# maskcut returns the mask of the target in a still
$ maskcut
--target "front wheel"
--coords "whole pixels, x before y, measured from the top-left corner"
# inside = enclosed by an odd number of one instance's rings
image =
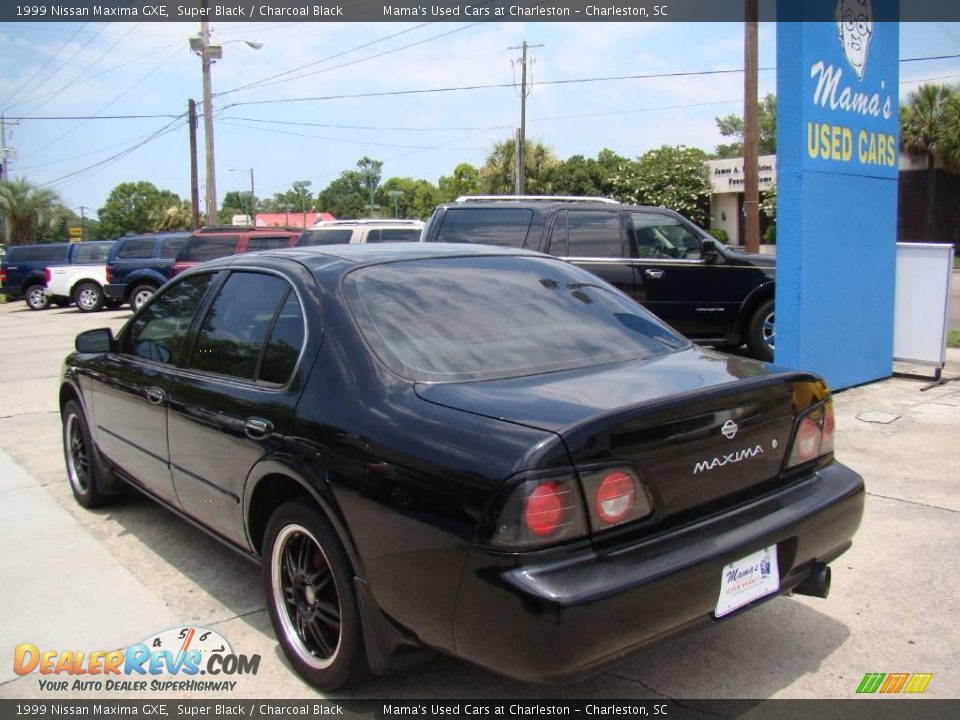
[[[103,292],[99,285],[93,282],[81,282],[75,289],[73,295],[73,299],[79,311],[86,313],[98,311],[103,307],[105,299]]]
[[[25,292],[25,302],[31,310],[37,311],[46,309],[50,303],[50,297],[45,294],[43,285],[36,284],[30,286]]]
[[[352,566],[331,525],[316,506],[295,500],[280,506],[271,517],[266,530],[262,559],[262,572],[267,604],[274,629],[286,656],[295,669],[305,680],[321,690],[331,691],[359,682],[368,672]]]
[[[775,345],[775,329],[774,302],[772,299],[764,302],[758,307],[751,317],[747,327],[747,346],[753,356],[758,359],[769,362],[773,362]]]
[[[99,481],[95,450],[83,411],[77,401],[71,400],[65,404],[62,414],[63,447],[68,478],[74,497],[79,504],[86,508],[94,508],[109,502],[112,496],[99,491]]]

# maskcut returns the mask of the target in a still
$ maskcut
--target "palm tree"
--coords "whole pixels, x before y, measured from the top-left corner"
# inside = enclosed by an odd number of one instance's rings
[[[492,194],[512,194],[515,186],[516,140],[512,138],[504,141],[495,143],[480,172],[486,192]],[[550,148],[540,142],[527,140],[525,144],[525,183],[527,194],[548,194],[551,189],[550,172],[557,163],[556,157]]]
[[[152,218],[155,227],[159,230],[184,230],[193,228],[192,203],[188,200],[177,200],[176,202],[166,207],[159,208]]]
[[[0,187],[0,210],[6,217],[10,225],[10,245],[28,245],[35,243],[37,227],[53,228],[64,219],[66,210],[58,193],[50,189],[34,186],[24,178],[17,178]]]
[[[951,117],[949,109],[957,106],[951,100],[957,93],[949,86],[925,84],[909,94],[907,103],[901,107],[900,129],[902,149],[912,156],[925,156],[927,160],[927,239],[933,241],[935,222],[936,160],[946,158],[944,144],[950,134],[958,132],[955,126],[960,124],[960,119],[955,114]]]

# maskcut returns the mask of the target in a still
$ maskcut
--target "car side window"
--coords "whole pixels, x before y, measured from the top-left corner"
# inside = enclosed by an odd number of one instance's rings
[[[212,304],[200,328],[190,364],[191,368],[247,380],[255,380],[261,354],[282,303],[286,301],[290,286],[285,280],[271,274],[244,271],[231,273]]]
[[[627,256],[622,236],[619,212],[584,210],[567,210],[567,225],[569,249],[569,257],[585,257],[618,258]]]
[[[270,333],[264,352],[257,380],[280,385],[287,384],[292,374],[304,343],[305,329],[302,309],[295,293],[290,291],[277,316]]]
[[[552,226],[550,239],[547,251],[551,254],[558,257],[565,257],[569,255],[568,239],[567,218],[565,210],[561,210],[555,215]]]
[[[252,252],[254,251],[285,248],[290,245],[290,240],[289,236],[283,235],[278,236],[256,236],[250,237],[248,244],[248,251]]]
[[[81,243],[76,248],[74,255],[74,260],[75,264],[90,264],[102,262],[105,263],[108,259],[112,243]]]
[[[121,341],[122,352],[145,359],[168,364],[176,362],[191,323],[216,273],[208,273],[185,278],[157,296],[132,323]]]
[[[368,237],[367,242],[381,242],[385,243],[394,242],[417,242],[420,240],[421,232],[419,228],[384,228],[379,231],[378,236],[375,240]]]
[[[189,238],[188,236],[182,236],[180,237],[171,237],[163,239],[161,243],[159,255],[160,258],[176,258],[181,249],[183,248]]]
[[[630,216],[630,227],[638,258],[659,258],[696,259],[700,257],[700,237],[675,218],[657,213],[645,212],[632,212]]]
[[[117,259],[148,259],[152,257],[154,242],[156,241],[152,238],[145,238],[141,239],[136,239],[125,241],[122,247],[117,251]]]

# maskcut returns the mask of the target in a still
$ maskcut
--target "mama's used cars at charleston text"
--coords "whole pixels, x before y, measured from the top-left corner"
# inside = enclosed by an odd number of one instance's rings
[[[598,670],[657,640],[728,617],[786,591],[827,596],[830,563],[849,547],[863,512],[862,479],[833,459],[833,412],[828,387],[813,375],[705,350],[687,341],[616,289],[581,268],[535,252],[483,246],[400,244],[280,250],[224,258],[183,273],[148,301],[115,337],[108,328],[81,333],[65,364],[60,394],[67,473],[76,499],[86,507],[104,503],[129,483],[259,563],[272,624],[288,659],[304,679],[329,690],[417,658],[423,649],[439,650],[511,677],[556,682]]]

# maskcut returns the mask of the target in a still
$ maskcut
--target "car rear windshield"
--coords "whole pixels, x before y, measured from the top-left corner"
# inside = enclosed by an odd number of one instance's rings
[[[65,259],[68,246],[64,244],[38,244],[40,245],[22,246],[16,246],[9,248],[4,259],[7,264],[14,264],[18,262],[46,262],[61,261]]]
[[[557,260],[528,257],[485,256],[404,261],[366,267],[350,273],[343,284],[348,303],[361,331],[380,359],[398,374],[415,380],[436,381],[510,377],[649,357],[685,347],[689,343],[632,301],[595,276]]]
[[[444,215],[437,237],[437,242],[483,244],[523,248],[534,213],[529,209],[503,207],[501,208],[449,208]]]
[[[234,253],[239,239],[239,235],[224,235],[220,236],[206,235],[196,235],[186,244],[177,257],[177,261],[202,262],[227,256]]]
[[[339,229],[322,229],[305,231],[298,240],[297,246],[320,246],[325,245],[348,244],[350,241],[354,230],[341,228]]]
[[[106,263],[108,259],[113,245],[112,241],[108,242],[84,242],[76,245],[73,256],[73,260],[74,264],[83,264]]]

